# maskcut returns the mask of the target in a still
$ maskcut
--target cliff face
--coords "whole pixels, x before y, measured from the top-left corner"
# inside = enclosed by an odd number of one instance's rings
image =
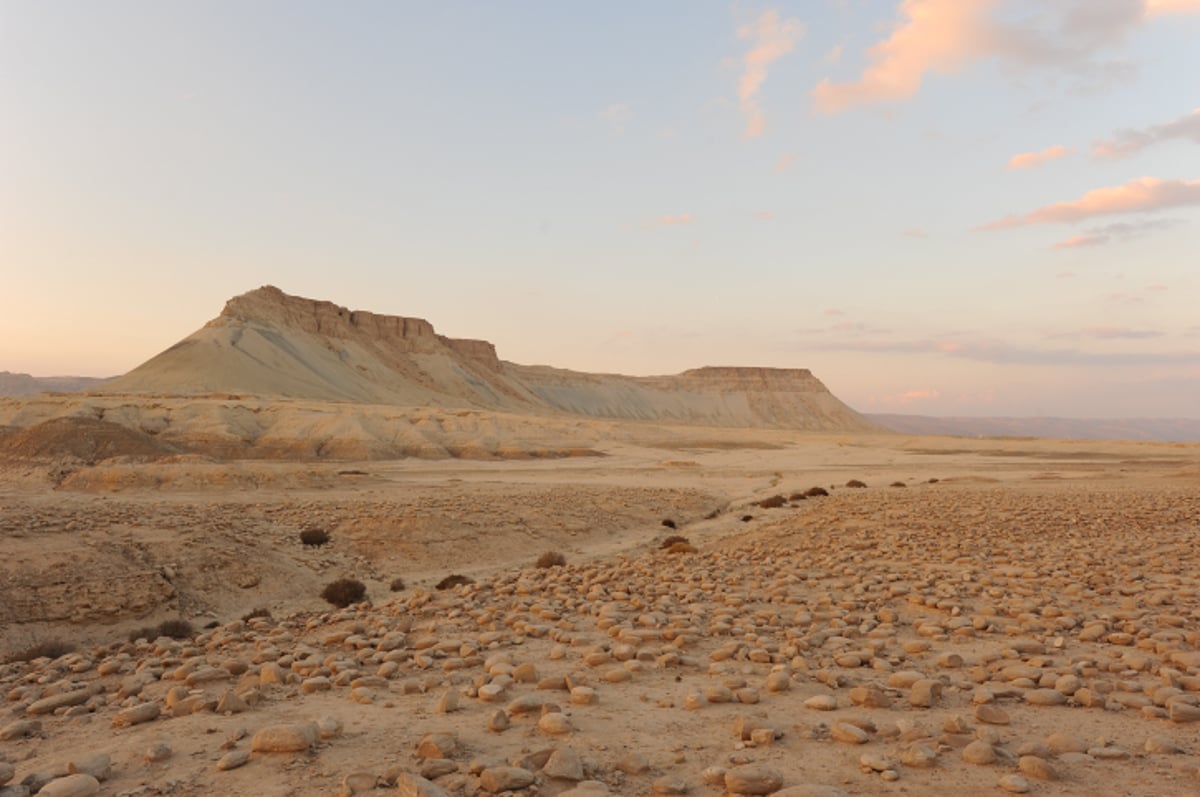
[[[865,431],[876,427],[834,397],[807,369],[712,367],[694,369],[675,376],[647,377],[588,374],[550,368],[522,366],[500,360],[490,342],[442,337],[427,320],[348,310],[333,303],[291,296],[270,285],[229,300],[219,316],[192,335],[126,375],[103,385],[105,393],[154,393],[178,395],[225,393],[398,405],[477,408],[513,412],[568,414],[605,418],[663,421],[705,425]]]

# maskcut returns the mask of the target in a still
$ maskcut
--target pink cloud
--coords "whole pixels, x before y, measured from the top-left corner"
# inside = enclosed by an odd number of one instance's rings
[[[1200,0],[1146,0],[1145,5],[1146,13],[1151,16],[1181,13],[1200,13]]]
[[[662,226],[670,226],[691,224],[695,219],[689,212],[677,215],[664,215],[655,220],[655,224]]]
[[[1088,192],[1078,200],[1056,203],[1019,216],[1010,216],[987,225],[981,229],[992,230],[1039,224],[1074,222],[1100,216],[1150,212],[1170,208],[1200,204],[1200,181],[1166,180],[1144,177],[1119,186],[1105,187]]]
[[[769,211],[760,211],[753,213],[753,217],[758,220],[768,222],[773,220],[773,214]]]
[[[1068,238],[1053,244],[1053,249],[1065,249],[1082,248],[1102,245],[1110,241],[1107,236],[1088,233],[1088,234],[1072,236]]]
[[[790,170],[795,160],[795,155],[792,153],[785,153],[778,160],[774,171],[778,174],[783,174]]]
[[[824,315],[832,317],[838,317],[846,315],[841,309],[835,308],[828,308],[824,311]]]
[[[1043,162],[1060,159],[1071,151],[1062,145],[1055,145],[1039,152],[1029,152],[1017,154],[1011,158],[1008,164],[1008,169],[1012,170],[1029,168],[1038,165]]]
[[[869,65],[855,82],[835,83],[826,79],[813,90],[813,97],[817,109],[825,113],[833,113],[858,105],[881,100],[900,100],[909,98],[917,92],[926,73],[930,71],[952,72],[987,51],[985,16],[998,0],[904,0],[899,7],[904,20],[898,23],[890,37],[871,48]]]
[[[874,102],[906,100],[916,94],[928,73],[953,73],[984,57],[1001,59],[1021,67],[1042,68],[1064,67],[1076,75],[1087,70],[1111,73],[1112,63],[1095,63],[1095,56],[1153,17],[1200,11],[1200,0],[1105,0],[1076,0],[1072,2],[1026,3],[1037,12],[1020,15],[1020,3],[997,0],[903,0],[899,6],[900,16],[889,36],[868,50],[868,64],[856,80],[845,82],[821,81],[812,92],[815,108],[827,114]],[[1018,14],[1005,13],[1016,5]]]
[[[739,38],[752,40],[753,44],[743,57],[744,70],[739,81],[738,94],[741,109],[746,118],[745,135],[751,138],[759,136],[764,132],[766,123],[764,115],[758,103],[758,94],[768,75],[768,66],[791,51],[803,32],[803,27],[795,18],[781,21],[778,13],[772,10],[762,14],[753,25],[744,26],[737,31]]]
[[[1123,339],[1134,340],[1161,337],[1163,333],[1152,330],[1140,330],[1127,327],[1111,326],[1102,326],[1081,329],[1082,334],[1101,339]]]
[[[913,227],[903,230],[902,234],[907,237],[921,239],[927,238],[929,233],[918,227]]]
[[[1174,139],[1182,139],[1200,143],[1200,109],[1196,109],[1189,114],[1166,123],[1137,130],[1130,129],[1118,131],[1112,139],[1094,143],[1092,152],[1093,157],[1110,159],[1125,157],[1155,144]]]

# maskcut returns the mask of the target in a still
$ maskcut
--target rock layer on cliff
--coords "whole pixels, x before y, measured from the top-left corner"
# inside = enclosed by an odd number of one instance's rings
[[[109,394],[207,395],[225,393],[324,401],[472,409],[739,427],[770,427],[821,430],[864,430],[877,428],[833,395],[806,369],[734,368],[698,368],[675,376],[645,377],[593,374],[501,361],[491,343],[440,336],[426,320],[348,310],[332,303],[291,296],[269,285],[231,299],[217,319],[124,376],[103,384],[100,391]]]

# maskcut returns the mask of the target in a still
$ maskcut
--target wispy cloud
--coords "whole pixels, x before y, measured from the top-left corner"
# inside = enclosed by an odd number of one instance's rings
[[[1054,243],[1052,248],[1061,250],[1083,248],[1098,246],[1108,243],[1109,239],[1105,236],[1093,234],[1084,234],[1080,235],[1072,236]]]
[[[764,221],[769,222],[774,219],[773,213],[769,211],[757,211],[752,214],[754,218],[760,221]]]
[[[693,215],[689,213],[683,213],[676,215],[664,215],[656,219],[654,223],[659,226],[672,226],[685,225],[693,223],[694,219]]]
[[[795,155],[792,153],[784,153],[779,159],[776,164],[775,171],[778,174],[783,174],[789,171],[792,167],[795,161]]]
[[[1126,240],[1156,231],[1173,227],[1181,223],[1178,219],[1153,219],[1140,222],[1119,222],[1091,229],[1080,235],[1075,235],[1054,244],[1053,249],[1069,249],[1104,245],[1116,241]]]
[[[1159,331],[1116,326],[1100,326],[1081,329],[1081,333],[1089,337],[1107,340],[1119,339],[1128,340],[1138,340],[1162,337],[1164,333]]]
[[[817,110],[831,114],[861,104],[883,100],[907,99],[917,92],[926,73],[930,71],[953,71],[986,51],[986,15],[998,0],[904,0],[900,6],[902,21],[898,22],[890,37],[874,46],[869,53],[871,63],[856,81],[838,83],[825,79],[813,90],[813,97]]]
[[[906,237],[918,239],[924,239],[928,237],[928,233],[924,229],[917,227],[911,227],[902,231],[902,234]]]
[[[1116,132],[1113,138],[1095,143],[1092,150],[1093,157],[1110,159],[1126,157],[1153,145],[1174,139],[1183,139],[1200,143],[1200,108],[1182,117],[1163,124],[1150,126],[1142,129],[1125,129]]]
[[[1076,76],[1091,75],[1110,85],[1114,77],[1130,72],[1130,65],[1119,61],[1096,62],[1097,55],[1122,41],[1127,35],[1152,17],[1200,12],[1200,0],[1059,0],[1053,3],[1023,0],[905,0],[899,4],[899,17],[890,34],[868,50],[868,64],[857,79],[845,82],[821,81],[813,91],[814,106],[821,112],[832,113],[872,102],[906,100],[917,93],[928,73],[954,73],[981,59],[992,58],[1025,68],[1065,68]]]
[[[1022,215],[1009,216],[984,226],[983,230],[994,230],[1038,224],[1069,223],[1101,216],[1151,212],[1168,208],[1200,205],[1200,181],[1166,180],[1144,177],[1119,186],[1101,188],[1088,192],[1078,200],[1052,204]]]
[[[1145,0],[1146,12],[1150,15],[1160,15],[1176,13],[1200,13],[1200,0]]]
[[[758,94],[768,75],[768,66],[791,51],[803,33],[803,27],[800,22],[794,19],[781,20],[778,12],[772,10],[761,14],[754,24],[741,27],[738,32],[739,38],[751,40],[752,45],[743,57],[744,68],[738,84],[739,107],[746,118],[745,135],[752,138],[759,136],[765,131],[766,119],[758,101]]]
[[[629,106],[623,103],[613,103],[608,106],[600,115],[609,128],[611,132],[619,135],[625,132],[626,125],[633,114]]]
[[[1042,348],[1014,345],[1003,341],[981,340],[941,340],[847,339],[816,343],[805,343],[805,349],[812,350],[881,353],[922,353],[996,364],[1107,366],[1132,365],[1200,365],[1200,350],[1137,352],[1097,352],[1071,348]]]
[[[1071,152],[1066,146],[1056,145],[1038,152],[1029,152],[1017,154],[1010,159],[1007,169],[1012,170],[1027,169],[1038,165],[1044,162],[1059,159]]]

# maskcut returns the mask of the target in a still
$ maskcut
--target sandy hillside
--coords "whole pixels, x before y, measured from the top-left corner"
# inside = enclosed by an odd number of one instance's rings
[[[1194,446],[827,435],[638,424],[581,426],[594,456],[556,459],[416,459],[356,462],[224,460],[194,455],[99,460],[51,481],[37,465],[8,466],[0,493],[4,641],[10,649],[53,638],[75,640],[78,649],[60,658],[0,666],[10,711],[0,731],[0,779],[61,794],[712,794],[1195,794],[1200,787],[1200,569],[1194,540],[1200,526],[1200,452]],[[368,602],[334,610],[318,596],[325,584],[344,575],[364,581]],[[180,616],[196,628],[188,638],[125,642],[129,630]],[[330,533],[329,545],[306,549],[297,535],[316,527]],[[563,553],[565,565],[539,569],[534,562],[549,549]],[[454,572],[474,582],[440,591],[436,584]],[[659,548],[670,533],[690,540],[673,553]],[[800,497],[818,485],[830,494]]]

